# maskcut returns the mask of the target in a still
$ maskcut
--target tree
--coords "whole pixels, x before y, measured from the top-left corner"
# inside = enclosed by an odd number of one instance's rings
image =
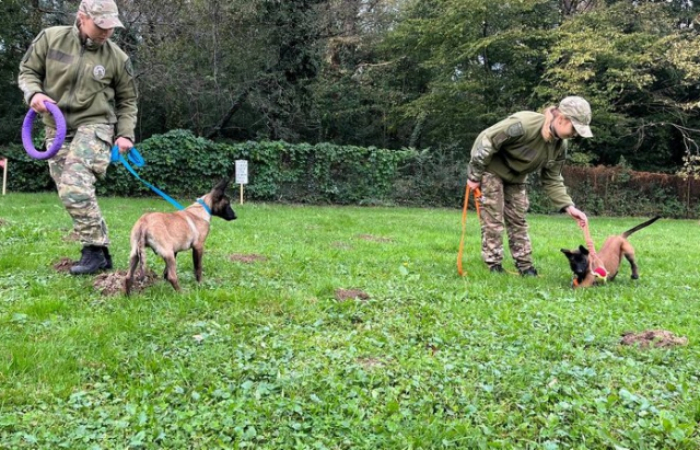
[[[573,93],[586,97],[593,104],[596,139],[590,143],[588,149],[597,155],[597,162],[616,164],[622,157],[636,168],[650,170],[668,170],[680,163],[683,156],[690,148],[689,144],[697,138],[699,125],[696,105],[700,97],[697,81],[700,72],[697,65],[700,60],[700,41],[694,27],[679,27],[678,13],[673,4],[650,2],[612,2],[589,13],[580,15],[565,23],[556,32],[556,40],[549,54],[544,79],[537,92],[542,97],[551,98]]]

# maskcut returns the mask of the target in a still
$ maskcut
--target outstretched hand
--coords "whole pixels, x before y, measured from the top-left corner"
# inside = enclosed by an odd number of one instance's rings
[[[587,224],[588,220],[586,214],[581,211],[573,206],[569,206],[566,210],[567,213],[578,222],[578,224],[581,228],[585,228]]]

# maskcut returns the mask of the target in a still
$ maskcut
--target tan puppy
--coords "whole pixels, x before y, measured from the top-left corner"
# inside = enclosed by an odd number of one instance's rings
[[[621,235],[608,237],[597,254],[600,261],[594,261],[599,264],[602,263],[603,267],[607,270],[607,279],[612,280],[616,277],[623,256],[628,260],[631,266],[632,273],[631,279],[639,279],[638,268],[635,261],[634,249],[627,239],[633,233],[652,224],[661,217],[657,216],[625,232]],[[573,288],[582,287],[589,287],[594,285],[597,279],[596,274],[591,271],[589,260],[589,250],[581,245],[578,250],[574,250],[560,249],[568,259],[575,277],[573,283]]]
[[[137,266],[141,265],[141,277],[145,276],[146,256],[144,250],[146,246],[151,248],[154,252],[163,258],[166,264],[163,275],[172,285],[176,291],[180,291],[176,269],[176,256],[178,252],[186,251],[192,248],[195,275],[197,282],[201,282],[202,274],[202,260],[205,241],[210,229],[210,221],[212,216],[218,216],[228,221],[236,219],[235,213],[231,207],[230,200],[224,192],[230,180],[226,179],[218,183],[210,192],[182,211],[171,213],[165,213],[155,212],[142,215],[132,228],[130,240],[131,244],[130,265],[126,276],[125,285],[126,295],[130,294],[133,284],[133,277]]]

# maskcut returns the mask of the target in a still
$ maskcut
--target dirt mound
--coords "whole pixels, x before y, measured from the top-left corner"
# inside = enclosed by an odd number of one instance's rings
[[[110,273],[104,273],[96,276],[93,286],[97,290],[104,296],[110,296],[124,294],[124,283],[126,275],[126,271],[117,271]],[[137,293],[155,284],[159,278],[155,272],[149,269],[147,270],[144,278],[140,278],[137,273],[134,278],[134,284],[132,290],[132,294]]]
[[[621,345],[636,345],[642,348],[654,347],[661,348],[665,348],[680,345],[687,345],[688,341],[687,337],[677,337],[671,332],[664,330],[649,330],[638,333],[630,332],[622,333]]]
[[[358,237],[356,238],[367,241],[381,243],[389,243],[394,242],[389,238],[379,237],[367,234],[361,234],[356,236]]]
[[[385,362],[378,358],[370,357],[362,357],[357,359],[356,357],[355,362],[360,365],[366,370],[369,370],[381,368],[385,366]]]
[[[58,262],[53,263],[53,267],[57,272],[62,273],[67,273],[73,265],[77,263],[79,261],[74,261],[68,258],[63,257],[65,258],[61,258]]]
[[[257,262],[263,262],[267,261],[267,257],[257,254],[231,254],[229,257],[230,260],[234,262],[241,262],[247,264],[251,264]]]
[[[349,300],[357,299],[365,301],[371,298],[369,295],[363,291],[358,289],[348,289],[350,290],[342,289],[337,289],[335,292],[335,298],[341,302]]]

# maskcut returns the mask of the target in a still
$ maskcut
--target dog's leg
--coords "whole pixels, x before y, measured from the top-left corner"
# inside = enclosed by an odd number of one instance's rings
[[[625,242],[622,246],[622,252],[624,256],[630,264],[632,273],[631,278],[635,280],[639,278],[638,270],[638,266],[636,265],[634,249],[630,243]]]
[[[133,278],[140,260],[139,256],[140,252],[137,248],[131,253],[130,260],[129,269],[126,275],[125,280],[125,291],[127,296],[129,296],[133,285]]]
[[[166,265],[166,278],[171,284],[176,291],[180,291],[180,288],[176,271],[176,264],[175,255],[172,253],[162,257],[165,261]]]
[[[196,281],[201,284],[202,276],[202,267],[203,247],[199,246],[195,246],[192,248],[193,262],[194,270]]]
[[[168,280],[168,275],[167,277],[168,272],[167,267],[167,263],[166,266],[164,268],[163,275],[163,279]],[[177,252],[174,253],[174,257],[176,260],[177,254]]]

